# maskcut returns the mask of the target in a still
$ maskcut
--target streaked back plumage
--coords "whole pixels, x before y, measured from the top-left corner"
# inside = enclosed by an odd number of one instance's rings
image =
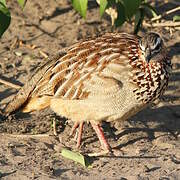
[[[133,100],[142,107],[157,98],[161,95],[167,85],[169,72],[166,66],[166,53],[163,53],[159,57],[158,61],[146,62],[146,60],[142,50],[139,44],[140,38],[136,36],[123,33],[109,33],[97,38],[84,41],[76,44],[67,49],[63,54],[59,54],[55,58],[49,59],[47,63],[40,68],[24,86],[9,104],[6,109],[6,113],[10,113],[22,107],[23,107],[26,112],[44,108],[49,106],[52,98],[55,98],[65,100],[79,100],[84,101],[88,99],[87,103],[90,103],[89,99],[97,98],[100,91],[105,97],[106,92],[111,93],[110,88],[105,82],[110,78],[109,85],[113,84],[114,87],[118,86],[118,89],[113,89],[114,91],[124,89],[120,86],[127,86],[131,92],[131,96],[135,95]],[[148,36],[147,41],[153,39]],[[126,102],[126,106],[131,102]],[[92,104],[96,102],[93,99]],[[165,48],[161,51],[165,52]],[[120,99],[118,102],[121,103]]]

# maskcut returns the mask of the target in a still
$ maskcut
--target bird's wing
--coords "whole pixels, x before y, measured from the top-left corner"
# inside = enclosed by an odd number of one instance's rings
[[[83,83],[84,87],[81,92],[81,93],[85,92],[89,94],[85,97],[79,96],[81,97],[72,99],[69,98],[55,97],[51,99],[51,101],[50,106],[53,111],[60,115],[73,120],[81,122],[82,121],[87,120],[85,121],[92,120],[101,120],[106,118],[116,113],[116,110],[119,102],[116,101],[120,91],[121,91],[123,84],[120,82],[112,78],[99,76],[96,75],[87,81],[85,80]]]
[[[132,58],[138,59],[138,39],[136,36],[123,33],[119,33],[117,34],[106,34],[100,37],[82,42],[76,44],[67,49],[63,55],[61,54],[52,59],[47,63],[41,67],[39,69],[18,93],[6,108],[5,112],[9,113],[14,111],[19,108],[24,104],[29,102],[32,98],[40,98],[44,96],[49,96],[60,97],[68,99],[82,99],[88,97],[89,93],[84,84],[89,81],[93,76],[97,75],[101,75],[102,71],[103,73],[109,65],[118,64],[119,67],[126,67],[127,62]],[[104,76],[108,76],[112,73],[108,73]],[[116,77],[112,77],[116,79]]]
[[[87,88],[87,84],[93,77],[97,76],[101,76],[113,78],[122,81],[118,74],[123,74],[123,69],[128,68],[128,64],[131,57],[136,53],[137,55],[138,43],[138,39],[133,36],[125,34],[108,34],[93,40],[89,40],[78,44],[70,49],[65,56],[61,57],[57,62],[55,66],[51,70],[51,75],[48,81],[48,86],[43,86],[45,91],[49,86],[54,88],[54,97],[61,97],[65,99],[82,99],[87,98],[90,92]],[[33,93],[40,93],[38,86]],[[130,51],[130,47],[132,50],[136,49],[136,51]]]

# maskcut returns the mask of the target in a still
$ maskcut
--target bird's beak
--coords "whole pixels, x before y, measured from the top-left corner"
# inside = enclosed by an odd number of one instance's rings
[[[151,58],[151,53],[150,48],[147,48],[145,51],[145,57],[147,63],[148,61],[148,64]]]

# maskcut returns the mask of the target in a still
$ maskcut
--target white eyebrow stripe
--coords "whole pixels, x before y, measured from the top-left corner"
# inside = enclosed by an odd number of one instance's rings
[[[142,51],[145,51],[145,46],[142,46],[140,42],[139,45]]]
[[[161,39],[162,38],[158,37],[154,46],[154,48],[159,44],[161,43]]]

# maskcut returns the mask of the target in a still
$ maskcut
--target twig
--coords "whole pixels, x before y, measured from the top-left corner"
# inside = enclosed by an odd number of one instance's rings
[[[151,21],[155,21],[161,19],[161,18],[174,12],[180,10],[180,6],[178,7],[177,7],[166,12],[161,15],[159,15],[151,19]]]
[[[5,80],[0,78],[0,83],[4,84],[11,87],[16,89],[20,89],[22,87],[18,85],[17,85]]]
[[[170,0],[170,3],[175,5],[180,6],[180,2],[178,2],[174,0]]]
[[[37,134],[33,135],[29,134],[4,134],[4,135],[15,138],[40,138],[49,137],[52,135],[46,134]]]
[[[179,22],[165,21],[167,22],[156,23],[152,23],[152,24],[144,22],[143,25],[147,26],[148,27],[176,27],[180,26],[180,22]]]
[[[39,53],[45,58],[49,57],[48,56],[46,53],[40,50]]]
[[[53,119],[53,133],[56,137],[57,135],[57,130],[56,125],[56,121],[57,120]]]

